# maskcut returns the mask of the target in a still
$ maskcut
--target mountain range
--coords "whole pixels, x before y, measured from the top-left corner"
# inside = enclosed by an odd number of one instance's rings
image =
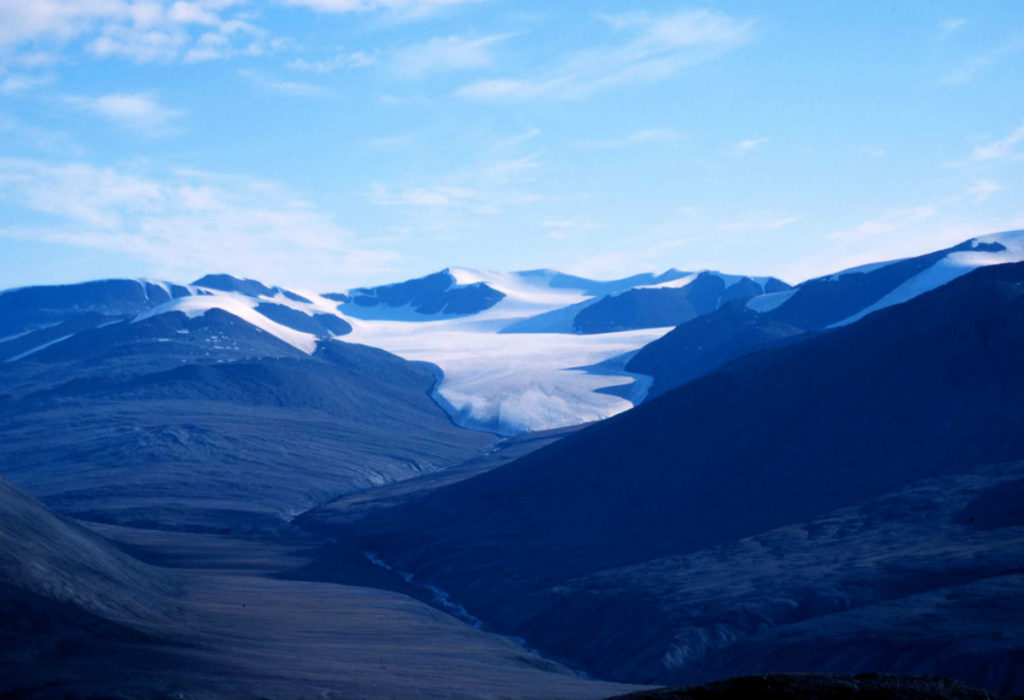
[[[188,283],[116,279],[0,291],[0,474],[0,581],[2,693],[133,696],[296,697],[348,688],[351,697],[605,697],[649,684],[690,684],[770,671],[941,675],[1003,692],[1024,692],[1024,507],[1024,372],[1024,231],[983,236],[921,256],[852,268],[790,286],[777,278],[672,269],[601,282],[550,270],[499,272],[452,268],[395,284],[318,292],[218,273]],[[118,686],[118,661],[136,681]],[[266,670],[285,658],[288,670]]]

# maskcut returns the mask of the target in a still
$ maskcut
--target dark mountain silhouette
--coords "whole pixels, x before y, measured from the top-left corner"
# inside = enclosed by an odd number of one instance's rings
[[[818,531],[845,509],[864,507],[887,494],[913,501],[912,515],[930,501],[906,493],[925,481],[975,473],[963,485],[948,488],[947,510],[970,496],[972,479],[997,487],[1009,474],[978,471],[984,466],[1024,458],[1024,373],[1020,372],[1019,349],[1024,346],[1024,264],[982,268],[916,299],[796,344],[747,356],[630,411],[568,437],[521,460],[368,518],[344,529],[395,567],[451,593],[452,598],[499,630],[523,636],[538,647],[612,677],[642,682],[693,679],[694,669],[714,667],[704,655],[735,646],[761,624],[770,631],[779,614],[764,612],[765,600],[756,595],[752,621],[705,631],[709,639],[687,643],[678,610],[694,610],[694,600],[677,610],[670,603],[673,585],[719,589],[728,576],[699,579],[700,564],[689,565],[690,583],[648,587],[651,577],[642,566],[670,557],[695,557],[797,523]],[[925,597],[945,587],[950,595],[985,597],[1012,602],[998,576],[1017,575],[1001,554],[997,566],[957,567],[910,565],[931,550],[900,530],[886,532],[883,523],[904,511],[876,506],[860,519],[875,538],[895,542],[891,566],[906,567],[912,586],[898,576],[856,603],[861,614],[841,621],[852,638],[890,635],[876,650],[902,649],[892,637],[900,617],[921,622],[910,612],[868,610],[901,587]],[[765,562],[767,568],[782,566],[777,576],[795,576],[785,566],[817,566],[843,554],[842,541],[826,537],[820,550],[811,547],[800,561]],[[973,653],[1000,659],[982,667],[1005,669],[999,681],[1020,689],[1021,678],[1006,663],[1022,650],[1012,642],[978,647]],[[920,666],[944,662],[971,680],[964,647],[930,648]],[[814,583],[801,594],[773,580],[765,595],[778,588],[781,609],[816,609]],[[803,651],[824,647],[818,627],[786,648]],[[613,583],[592,580],[599,572],[641,567]],[[939,508],[926,533],[940,532],[955,516]],[[919,604],[924,616],[934,615],[944,593]],[[879,657],[869,649],[846,656],[851,665]],[[820,608],[822,616],[841,609],[845,593]],[[966,614],[962,617],[983,630],[995,620]],[[303,522],[330,530],[330,520],[312,514]],[[964,631],[950,628],[935,638],[953,643]],[[992,541],[985,546],[1021,554],[1012,544]],[[847,587],[865,586],[854,565]],[[966,535],[958,529],[947,533],[953,542]],[[981,585],[957,594],[956,585]],[[735,573],[746,571],[737,557]]]

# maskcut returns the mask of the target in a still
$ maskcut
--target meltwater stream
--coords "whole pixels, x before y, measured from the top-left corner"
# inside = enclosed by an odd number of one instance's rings
[[[550,659],[518,636],[501,634],[487,629],[483,621],[470,613],[460,604],[451,600],[448,592],[436,586],[416,581],[411,573],[401,571],[396,569],[372,552],[365,551],[364,555],[372,564],[398,576],[408,584],[428,591],[432,594],[434,602],[440,607],[459,619],[469,624],[476,629],[482,630],[511,642],[522,648],[526,652],[540,659],[557,663],[567,667],[580,678],[587,680],[595,680],[586,673],[569,665],[563,660]]]

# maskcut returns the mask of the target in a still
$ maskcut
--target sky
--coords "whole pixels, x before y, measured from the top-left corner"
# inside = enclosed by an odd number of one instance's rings
[[[151,277],[187,283],[211,271],[322,291],[403,280],[451,266],[505,270],[551,268],[602,279],[675,267],[778,276],[792,283],[855,265],[927,252],[982,234],[1024,226],[1024,0],[760,1],[291,0],[0,0],[0,288],[111,277]]]

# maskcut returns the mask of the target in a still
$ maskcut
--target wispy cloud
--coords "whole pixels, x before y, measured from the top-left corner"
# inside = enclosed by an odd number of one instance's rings
[[[339,52],[326,60],[310,61],[300,58],[294,59],[287,64],[289,68],[293,70],[325,74],[334,72],[341,69],[367,67],[377,63],[377,57],[363,52],[355,52],[349,53]]]
[[[979,203],[986,201],[994,194],[1005,188],[1000,183],[987,179],[983,179],[976,182],[967,189],[967,195]]]
[[[417,18],[431,15],[448,8],[470,3],[480,2],[484,0],[278,0],[281,4],[303,7],[319,12],[343,14],[351,13],[386,12],[403,18]]]
[[[242,70],[237,73],[254,86],[264,91],[294,97],[321,99],[327,99],[335,97],[335,93],[326,87],[309,83],[277,79],[252,70]]]
[[[56,79],[55,75],[49,73],[36,75],[18,74],[11,74],[4,76],[0,82],[0,93],[9,94],[22,92],[30,90],[53,83]]]
[[[359,245],[354,234],[294,194],[274,184],[255,179],[181,170],[156,177],[78,162],[66,163],[20,159],[0,159],[0,196],[10,206],[48,216],[53,223],[25,228],[0,226],[0,236],[31,239],[131,255],[156,268],[161,275],[184,280],[212,270],[225,270],[272,280],[328,288],[342,283],[335,277],[339,270],[358,269],[374,272],[388,268],[399,256],[393,251]],[[281,279],[291,271],[301,271],[302,279]]]
[[[969,159],[972,161],[991,161],[1011,157],[1016,158],[1020,156],[1015,153],[1016,145],[1024,139],[1024,125],[1022,125],[1004,139],[976,146],[972,152]]]
[[[514,179],[518,179],[526,173],[540,166],[540,153],[510,159],[498,160],[484,167],[482,171],[485,178],[498,182],[504,182]]]
[[[766,138],[750,139],[742,140],[725,149],[721,150],[720,154],[736,158],[741,158],[758,149],[769,140]]]
[[[428,187],[412,187],[395,191],[379,183],[372,183],[370,200],[375,204],[386,206],[421,207],[449,207],[459,204],[466,204],[470,205],[482,199],[480,191],[467,188],[443,185],[439,185]]]
[[[599,229],[600,225],[590,221],[571,219],[548,218],[541,221],[540,226],[547,230],[549,238],[557,240],[565,239],[573,234],[583,232]]]
[[[940,78],[939,82],[944,84],[957,85],[969,83],[981,72],[1000,63],[1008,57],[1024,50],[1024,34],[1018,34],[1000,45],[972,57],[954,68]]]
[[[582,148],[595,149],[611,149],[624,148],[637,145],[657,143],[663,144],[682,140],[685,136],[676,130],[667,128],[650,128],[635,131],[621,138],[615,139],[579,141],[578,146]]]
[[[860,242],[886,235],[902,232],[913,226],[929,220],[935,217],[944,203],[934,203],[904,208],[897,208],[886,210],[878,216],[850,228],[831,232],[825,238],[847,244]]]
[[[390,188],[380,183],[372,183],[370,189],[370,201],[376,205],[405,207],[423,210],[445,210],[449,212],[462,212],[470,214],[492,216],[501,214],[507,207],[535,204],[543,199],[540,195],[532,193],[490,188],[476,188],[451,185],[433,185],[401,188]]]
[[[959,17],[957,18],[950,18],[941,22],[939,26],[939,30],[938,39],[944,39],[950,37],[958,31],[970,21],[965,18]]]
[[[722,231],[732,233],[742,233],[764,231],[775,231],[789,226],[799,221],[802,217],[796,216],[761,216],[757,217],[745,218],[722,222],[718,228]]]
[[[508,38],[509,34],[497,34],[473,38],[455,36],[435,37],[425,42],[412,45],[398,51],[394,58],[395,71],[398,77],[406,79],[422,78],[430,74],[441,72],[482,68],[493,64],[492,48],[495,44]]]
[[[526,100],[540,98],[578,99],[615,86],[659,81],[671,77],[684,68],[710,60],[749,41],[752,35],[751,22],[715,12],[698,10],[657,17],[644,13],[635,13],[602,18],[616,34],[629,34],[629,38],[622,42],[580,51],[565,58],[559,64],[536,76],[488,79],[471,83],[458,90],[457,94],[465,98],[485,100]]]
[[[182,114],[179,110],[173,109],[163,106],[152,93],[116,93],[96,97],[78,96],[65,97],[66,102],[75,108],[95,114],[104,118],[123,128],[155,135],[166,133],[174,120]]]

